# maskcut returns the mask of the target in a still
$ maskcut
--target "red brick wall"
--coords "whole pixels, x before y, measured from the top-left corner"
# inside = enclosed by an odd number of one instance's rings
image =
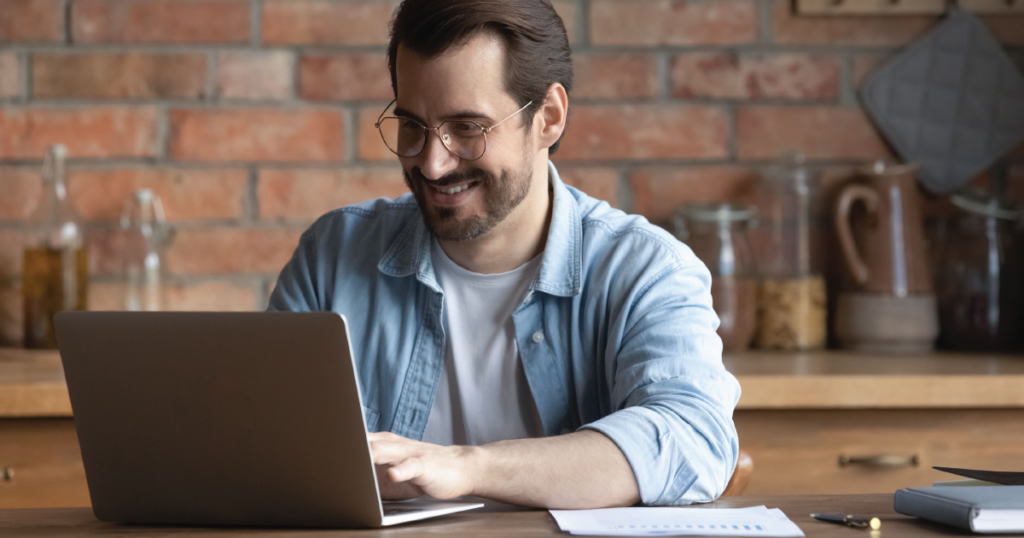
[[[277,272],[288,259],[301,231],[317,216],[333,208],[377,196],[396,196],[405,190],[395,161],[383,148],[371,124],[391,96],[384,56],[387,22],[395,3],[387,0],[0,0],[0,345],[20,341],[20,226],[39,196],[38,172],[45,147],[60,142],[69,146],[69,195],[89,225],[92,308],[117,307],[117,221],[123,198],[138,187],[151,187],[163,198],[168,218],[181,230],[167,257],[173,280],[170,299],[172,309],[262,309]],[[577,74],[569,128],[557,161],[567,181],[624,209],[661,222],[684,200],[742,197],[752,185],[754,169],[785,149],[798,149],[837,179],[852,165],[890,153],[856,103],[855,86],[871,68],[935,24],[934,17],[797,18],[785,0],[670,1],[666,0],[555,0],[573,42]],[[1024,65],[1024,17],[990,17],[986,22]],[[1024,152],[1016,152],[1014,191],[1024,196]]]

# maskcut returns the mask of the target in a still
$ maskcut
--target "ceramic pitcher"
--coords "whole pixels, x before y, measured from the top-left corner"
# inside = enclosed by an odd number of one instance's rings
[[[836,215],[836,226],[847,268],[853,277],[855,288],[847,291],[858,293],[884,294],[899,297],[928,294],[932,292],[932,283],[926,259],[923,228],[918,191],[914,178],[917,164],[894,164],[878,161],[859,170],[859,181],[845,187],[841,192]],[[856,218],[851,221],[851,210],[857,202],[863,203],[867,209],[865,218]]]

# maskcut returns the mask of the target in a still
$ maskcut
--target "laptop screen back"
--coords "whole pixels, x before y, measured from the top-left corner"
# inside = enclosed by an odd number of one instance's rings
[[[62,312],[55,317],[59,343],[95,515],[100,520],[154,524],[362,527],[379,526],[382,515],[344,318],[332,313],[206,313]]]

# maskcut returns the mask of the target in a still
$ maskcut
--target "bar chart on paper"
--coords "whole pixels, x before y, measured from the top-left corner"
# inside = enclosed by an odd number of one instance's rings
[[[803,537],[804,533],[779,509],[769,509],[763,506],[736,509],[663,507],[635,507],[589,510],[550,510],[561,530],[575,534],[612,536],[670,536],[674,535],[725,536]]]

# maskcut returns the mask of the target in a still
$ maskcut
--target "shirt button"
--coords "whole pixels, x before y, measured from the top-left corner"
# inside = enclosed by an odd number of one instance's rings
[[[540,331],[536,331],[532,336],[532,340],[536,343],[540,343],[543,342],[544,338],[544,334]]]

